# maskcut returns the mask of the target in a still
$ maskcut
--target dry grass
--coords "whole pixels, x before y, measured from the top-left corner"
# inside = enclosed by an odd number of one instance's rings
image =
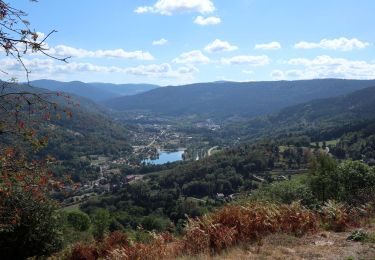
[[[228,205],[200,218],[189,219],[184,237],[180,239],[176,239],[169,233],[153,234],[154,239],[149,244],[137,243],[128,240],[124,234],[118,232],[114,233],[101,242],[89,245],[85,244],[76,244],[67,259],[73,260],[112,259],[206,259],[219,256],[224,259],[312,259],[322,257],[321,250],[331,247],[330,239],[331,233],[327,232],[316,235],[321,223],[332,230],[341,231],[353,226],[359,225],[361,219],[364,219],[367,213],[366,209],[354,209],[340,203],[330,202],[323,206],[320,212],[315,212],[307,209],[297,203],[290,205],[282,205],[260,202],[254,202],[243,205]],[[308,234],[316,240],[307,242],[314,245],[315,250],[300,243],[306,238],[296,238]],[[371,219],[367,219],[367,223],[371,223]],[[319,254],[315,253],[318,248]]]
[[[282,234],[270,235],[263,239],[260,243],[254,244],[250,244],[246,247],[235,247],[211,258],[212,259],[218,259],[235,260],[239,259],[256,260],[272,260],[276,259],[283,260],[303,260],[307,259],[326,260],[363,259],[367,259],[370,260],[375,259],[375,247],[369,243],[364,243],[349,241],[346,239],[350,232],[342,232],[338,233],[329,231],[322,233],[318,233],[305,236],[301,238],[289,237]],[[208,259],[204,256],[200,256],[195,259]]]
[[[186,236],[184,240],[185,244],[184,252],[192,255],[207,252],[214,254],[240,243],[252,241],[257,241],[269,234],[280,232],[299,236],[309,232],[316,232],[318,221],[316,214],[298,204],[288,205],[279,205],[254,202],[243,206],[233,205],[227,206],[213,213],[198,219],[190,219],[187,227]]]
[[[182,251],[183,246],[181,242],[177,241],[173,241],[172,236],[168,233],[165,233],[158,235],[155,234],[154,239],[150,244],[137,243],[130,246],[125,246],[114,250],[109,254],[107,255],[105,259],[132,259],[136,260],[141,259],[168,259],[166,258],[172,259],[178,256]]]

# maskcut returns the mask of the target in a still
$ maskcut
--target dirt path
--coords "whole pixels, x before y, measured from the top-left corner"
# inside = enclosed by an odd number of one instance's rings
[[[365,243],[349,241],[345,240],[351,232],[343,232],[339,233],[329,232],[321,232],[315,235],[311,235],[301,238],[285,235],[272,235],[261,241],[260,245],[254,245],[239,247],[212,259],[235,259],[278,260],[276,259],[285,260],[303,260],[307,259],[326,260],[347,260],[351,259],[356,260],[375,260],[375,243]],[[365,229],[366,232],[375,232],[375,227]]]

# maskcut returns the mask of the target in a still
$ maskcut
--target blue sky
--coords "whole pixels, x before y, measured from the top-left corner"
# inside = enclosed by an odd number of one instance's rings
[[[375,78],[375,32],[372,27],[375,23],[375,0],[316,0],[312,1],[290,0],[139,0],[113,0],[103,1],[75,0],[53,1],[41,0],[37,3],[31,3],[26,0],[13,0],[12,5],[29,13],[28,19],[35,30],[45,34],[54,29],[59,31],[48,39],[48,46],[52,55],[63,57],[72,56],[68,65],[36,55],[25,56],[25,62],[31,69],[30,79],[48,78],[66,81],[79,80],[87,82],[138,83],[152,83],[164,85],[223,80],[244,81],[275,80],[285,79],[290,80],[312,78]],[[0,66],[22,80],[23,74],[15,62],[6,57],[0,55]]]

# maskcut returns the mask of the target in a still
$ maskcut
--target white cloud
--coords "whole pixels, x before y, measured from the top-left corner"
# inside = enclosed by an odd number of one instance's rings
[[[150,6],[140,6],[133,11],[140,14],[143,13],[158,13],[164,15],[171,15],[176,13],[189,12],[196,12],[204,14],[211,13],[215,10],[215,6],[211,0],[158,0],[154,5]]]
[[[26,67],[30,68],[31,71],[31,75],[36,75],[42,77],[47,77],[49,78],[59,74],[70,75],[80,73],[86,73],[90,72],[103,74],[104,73],[118,73],[136,76],[158,78],[178,78],[182,77],[187,78],[191,78],[194,73],[198,72],[198,69],[193,66],[185,66],[173,69],[171,65],[167,63],[147,65],[143,65],[132,67],[102,66],[89,63],[80,63],[74,62],[63,64],[50,59],[24,59],[23,61]],[[23,77],[25,72],[20,64],[14,59],[7,58],[0,60],[3,70],[13,72],[16,76]]]
[[[23,59],[23,62],[26,67],[33,70],[33,71],[37,71],[47,69],[53,66],[54,62],[50,59],[35,59],[31,60],[27,59]],[[23,67],[16,59],[6,58],[1,60],[1,62],[2,70],[7,71],[20,71],[23,73],[25,72]]]
[[[340,37],[342,38],[332,39],[323,39],[319,42],[310,42],[302,41],[298,43],[297,43],[293,46],[298,49],[312,49],[317,48],[333,50],[348,51],[355,49],[362,49],[367,47],[371,44],[370,43],[361,41],[355,38],[349,39],[348,39],[344,37]]]
[[[125,59],[148,60],[154,60],[154,58],[149,52],[139,51],[133,51],[127,52],[122,49],[106,50],[99,50],[91,51],[83,49],[76,48],[64,45],[59,45],[48,49],[50,50],[47,51],[48,54],[59,57],[69,57],[67,56],[78,58],[94,57],[99,58],[121,58]]]
[[[221,59],[221,63],[225,65],[242,65],[259,66],[263,66],[269,64],[270,60],[269,60],[268,56],[264,55],[258,56],[248,56],[242,55],[240,56],[236,56],[229,58],[223,58]]]
[[[210,62],[210,59],[204,55],[201,51],[197,50],[191,50],[193,51],[183,53],[178,57],[173,60],[174,63],[193,64],[206,64]]]
[[[141,6],[137,8],[133,11],[136,13],[141,14],[150,12],[154,12],[154,8],[150,6]]]
[[[285,72],[286,77],[289,78],[296,79],[303,78],[305,76],[303,72],[304,71],[298,70],[289,70]]]
[[[227,51],[231,51],[239,49],[237,48],[239,47],[230,44],[229,42],[220,40],[221,39],[216,39],[211,43],[207,45],[204,49],[207,52],[214,52]]]
[[[242,73],[247,74],[254,74],[254,71],[248,70],[242,70]]]
[[[285,79],[285,75],[283,71],[279,70],[274,70],[271,72],[271,76],[275,79],[277,80],[281,80]]]
[[[161,39],[153,41],[152,44],[153,45],[164,45],[168,43],[168,40],[164,39],[165,38],[161,38]]]
[[[366,61],[360,60],[350,60],[342,58],[333,58],[327,55],[318,56],[313,59],[300,58],[290,59],[287,64],[298,66],[302,66],[305,68],[302,70],[298,70],[290,71],[289,76],[297,76],[301,78],[340,78],[363,79],[371,79],[375,78],[375,64]]]
[[[199,72],[198,68],[197,68],[194,66],[191,65],[187,66],[178,68],[177,72],[178,71],[180,73],[185,74],[190,73],[194,73]]]
[[[273,41],[273,42],[262,44],[256,44],[254,48],[257,49],[270,50],[274,50],[281,49],[281,44],[279,42]]]
[[[210,16],[205,18],[201,16],[197,16],[195,20],[194,19],[194,23],[200,25],[204,26],[211,25],[216,25],[221,23],[221,19],[218,17]]]
[[[289,70],[285,71],[279,70],[273,70],[271,73],[271,75],[274,79],[279,80],[284,80],[289,79],[289,80],[313,78],[315,77],[309,72],[300,70]]]

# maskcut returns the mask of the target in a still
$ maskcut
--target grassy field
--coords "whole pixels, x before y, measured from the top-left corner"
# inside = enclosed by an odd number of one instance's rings
[[[331,140],[325,141],[327,146],[332,145],[334,146],[335,145],[339,142],[339,139],[333,139],[335,140]],[[322,142],[318,142],[319,147],[322,147],[323,145],[323,140]],[[312,146],[315,146],[315,143],[313,142],[309,144]]]
[[[79,209],[80,204],[78,203],[76,204],[71,205],[61,208],[61,211],[70,212],[74,211],[78,211]]]

